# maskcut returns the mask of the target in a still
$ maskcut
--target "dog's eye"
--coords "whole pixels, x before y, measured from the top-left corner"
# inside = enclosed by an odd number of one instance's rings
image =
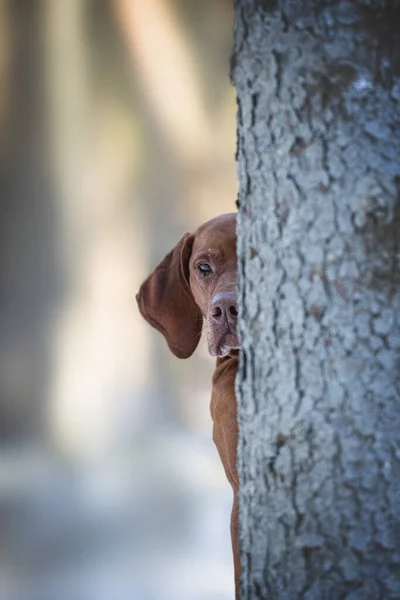
[[[203,276],[208,275],[211,273],[212,273],[212,269],[208,263],[200,263],[197,268],[198,268],[199,271]]]

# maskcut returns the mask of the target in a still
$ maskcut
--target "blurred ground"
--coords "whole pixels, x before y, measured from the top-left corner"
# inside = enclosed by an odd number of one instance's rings
[[[202,340],[192,359],[183,362],[170,355],[162,338],[139,317],[134,297],[141,282],[181,236],[217,214],[235,210],[235,96],[227,77],[234,11],[229,0],[31,0],[27,2],[0,0],[0,563],[0,600],[200,599],[221,600],[233,597],[233,582],[229,530],[231,493],[211,439],[209,404],[213,363]]]
[[[142,440],[128,455],[114,456],[112,462],[78,470],[52,460],[47,456],[22,453],[18,456],[3,457],[0,468],[0,509],[2,522],[0,588],[0,598],[6,600],[106,600],[110,599],[175,600],[230,599],[234,595],[229,536],[229,515],[231,499],[209,443],[173,432]]]

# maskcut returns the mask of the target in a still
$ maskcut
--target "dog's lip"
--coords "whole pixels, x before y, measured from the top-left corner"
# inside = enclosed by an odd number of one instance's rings
[[[219,355],[219,349],[215,346],[210,346],[209,348],[209,352],[211,356],[216,357],[220,356]]]
[[[210,352],[211,355],[217,357],[224,357],[233,354],[237,355],[239,351],[239,348],[235,346],[233,347],[232,347],[228,345],[223,345],[215,352]]]
[[[221,336],[217,342],[209,345],[209,352],[212,356],[216,357],[220,357],[227,356],[231,352],[235,350],[236,352],[239,348],[239,344],[236,332],[234,333],[230,331],[226,334]]]

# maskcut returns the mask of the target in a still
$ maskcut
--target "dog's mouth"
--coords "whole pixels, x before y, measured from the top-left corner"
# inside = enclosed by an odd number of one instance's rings
[[[231,331],[230,329],[221,334],[217,334],[217,332],[211,332],[208,339],[209,343],[209,353],[213,356],[218,357],[222,357],[226,356],[230,354],[234,351],[237,352],[239,348],[239,342],[238,337],[236,331]]]

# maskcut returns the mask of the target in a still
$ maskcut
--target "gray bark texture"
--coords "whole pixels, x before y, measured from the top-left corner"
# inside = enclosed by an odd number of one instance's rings
[[[236,0],[232,75],[238,97],[238,144],[239,208],[238,235],[241,356],[237,386],[240,438],[237,459],[241,484],[240,497],[241,599],[362,600],[400,598],[400,160],[400,2],[383,1],[266,1]]]

